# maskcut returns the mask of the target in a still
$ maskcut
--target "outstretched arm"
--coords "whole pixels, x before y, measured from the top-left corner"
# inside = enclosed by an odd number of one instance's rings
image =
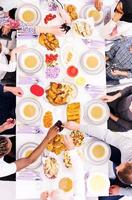
[[[58,127],[52,126],[54,127],[50,128],[47,135],[41,143],[31,154],[31,155],[26,158],[22,158],[18,160],[15,162],[16,164],[17,171],[21,171],[20,170],[25,168],[30,165],[38,159],[38,158],[43,152],[47,145],[49,141],[55,137],[58,133],[59,131]]]

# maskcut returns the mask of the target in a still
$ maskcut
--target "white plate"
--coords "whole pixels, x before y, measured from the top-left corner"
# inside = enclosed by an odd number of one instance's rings
[[[94,22],[92,18],[86,19],[80,18],[72,22],[71,29],[74,35],[80,38],[85,39],[90,39],[92,37],[94,29]],[[78,24],[83,23],[87,23],[89,26],[92,33],[90,34],[92,35],[89,35],[83,36],[79,34],[76,32],[74,27],[76,23],[80,23]]]
[[[24,158],[27,151],[31,151],[29,150],[33,151],[38,145],[37,143],[30,142],[28,143],[23,144],[18,150],[17,153],[17,159]],[[29,169],[35,169],[39,167],[42,163],[42,156],[40,156],[34,163],[27,167]]]
[[[96,10],[96,8],[92,5],[88,5],[90,6],[84,6],[81,11],[80,15],[81,17],[86,19],[89,18],[88,13],[92,10]],[[104,15],[102,11],[100,11],[101,18],[97,21],[96,22],[94,21],[95,26],[99,25],[103,22],[104,18]]]
[[[108,120],[110,115],[110,111],[108,105],[102,101],[100,100],[93,100],[89,101],[85,106],[84,109],[85,110],[84,119],[88,122],[94,125],[100,125],[104,123]],[[103,110],[103,114],[101,118],[100,119],[96,119],[91,116],[90,117],[90,113],[91,109],[95,106],[98,106],[102,108]]]
[[[108,145],[105,143],[101,141],[95,140],[94,140],[91,142],[86,144],[85,147],[84,151],[86,159],[90,162],[95,165],[101,165],[105,163],[109,160],[111,153],[111,151],[109,145]],[[100,145],[104,147],[105,151],[105,153],[103,157],[101,158],[97,158],[92,154],[92,150],[96,145]]]
[[[74,47],[73,48],[72,44],[69,43],[69,44],[64,45],[61,50],[61,60],[62,62],[65,66],[69,66],[74,64],[76,59],[76,55]],[[66,59],[67,57],[67,55],[70,51],[71,52],[73,57],[71,59],[68,63]]]
[[[90,74],[97,74],[99,73],[104,69],[105,65],[105,59],[103,55],[100,51],[94,49],[90,49],[92,50],[89,50],[82,54],[84,55],[81,56],[81,60],[80,61],[82,69],[86,72]],[[86,58],[90,56],[92,56],[92,55],[96,57],[97,58],[99,63],[98,63],[97,67],[93,68],[94,69],[89,69],[86,65]]]
[[[18,63],[21,70],[25,73],[29,75],[31,75],[38,72],[42,68],[43,64],[44,63],[43,58],[41,54],[38,50],[29,48],[30,49],[27,49],[20,53],[18,57]],[[37,63],[35,67],[34,68],[30,68],[25,65],[24,60],[25,59],[29,56],[31,56],[35,57],[35,58],[37,61]]]
[[[36,5],[30,4],[25,4],[21,6],[17,9],[16,17],[17,15],[17,19],[21,20],[23,22],[28,25],[33,26],[35,26],[39,24],[41,19],[41,14],[38,8],[39,7],[34,6]],[[27,10],[33,12],[35,16],[34,20],[30,22],[28,22],[24,20],[22,14],[23,16],[23,13]]]
[[[32,98],[25,98],[21,100],[17,105],[16,109],[17,119],[23,123],[26,124],[32,124],[36,122],[41,118],[42,112],[42,108],[39,102],[36,100]],[[28,117],[24,116],[23,110],[24,106],[29,105],[27,104],[33,105],[35,107],[36,111],[35,115],[32,117]]]
[[[93,173],[92,175],[91,173],[87,180],[87,186],[88,190],[92,195],[97,196],[103,195],[108,193],[109,192],[110,182],[108,176],[104,175],[106,174],[100,173]],[[100,176],[102,180],[103,183],[104,181],[104,188],[100,188],[100,191],[99,189],[101,182],[98,180],[97,180]],[[97,191],[95,191],[91,184],[91,181],[93,181],[95,187],[96,184],[97,188]]]

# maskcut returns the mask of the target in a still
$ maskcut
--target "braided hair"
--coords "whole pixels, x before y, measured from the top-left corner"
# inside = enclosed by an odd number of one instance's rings
[[[0,136],[0,157],[2,157],[6,155],[8,153],[9,149],[8,145],[8,141],[6,137]]]

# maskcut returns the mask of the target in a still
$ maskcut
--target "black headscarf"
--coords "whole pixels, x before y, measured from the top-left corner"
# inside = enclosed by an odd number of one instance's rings
[[[132,22],[132,0],[120,0],[121,4],[122,2],[123,7],[123,11],[124,13],[121,19],[120,18],[121,21]]]

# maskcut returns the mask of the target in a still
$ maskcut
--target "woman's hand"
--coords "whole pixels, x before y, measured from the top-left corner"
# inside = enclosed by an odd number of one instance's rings
[[[115,114],[110,113],[110,118],[115,122],[116,122],[120,119],[114,115]]]
[[[115,95],[111,96],[110,95],[106,95],[102,97],[101,98],[102,101],[107,103],[112,102],[116,99],[116,96]]]
[[[54,126],[50,128],[47,134],[47,136],[46,136],[49,141],[53,139],[59,132],[59,128],[55,126]]]
[[[102,8],[103,4],[103,0],[95,0],[95,6],[98,11],[100,11]]]
[[[24,93],[22,89],[19,87],[7,87],[5,86],[4,88],[5,92],[10,92],[16,96],[21,97],[22,97]]]

